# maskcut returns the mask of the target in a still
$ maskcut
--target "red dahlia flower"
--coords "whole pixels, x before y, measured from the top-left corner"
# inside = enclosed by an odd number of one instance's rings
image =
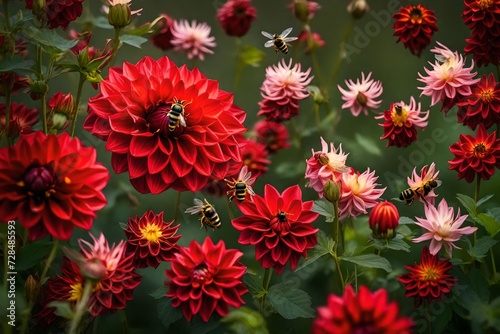
[[[457,279],[446,273],[453,267],[448,259],[443,260],[439,260],[438,255],[431,255],[427,247],[424,247],[421,254],[421,263],[413,266],[404,265],[409,273],[398,276],[398,280],[405,285],[407,298],[414,297],[415,305],[418,307],[423,300],[431,301],[444,298],[444,295],[449,293]]]
[[[476,136],[460,134],[458,142],[450,145],[450,152],[456,156],[453,159],[448,161],[450,170],[456,170],[458,173],[458,179],[465,178],[467,182],[472,183],[476,175],[487,181],[495,172],[495,168],[500,168],[500,139],[496,139],[496,132],[488,134],[483,124],[480,124],[477,131]]]
[[[70,23],[80,17],[83,11],[82,0],[45,0],[45,19],[47,20],[49,29],[54,29],[60,27],[65,31]],[[26,0],[26,8],[32,10],[34,7],[34,0]]]
[[[459,106],[458,117],[458,121],[466,125],[473,130],[475,130],[478,124],[483,124],[487,130],[489,128],[494,124],[500,122],[500,82],[496,82],[494,75],[491,72],[489,76],[484,75],[478,83],[471,87],[472,93],[456,104]]]
[[[250,28],[251,22],[255,20],[256,16],[256,8],[250,5],[251,0],[229,0],[217,10],[217,18],[223,29],[227,35],[240,37],[245,35]]]
[[[374,238],[387,239],[392,239],[395,235],[397,226],[399,225],[399,220],[400,216],[396,206],[392,203],[387,201],[383,201],[376,204],[371,211],[369,217],[369,225],[373,232]]]
[[[327,305],[318,307],[317,312],[318,314],[313,323],[312,334],[341,334],[364,333],[391,334],[407,334],[412,333],[413,323],[410,318],[399,316],[399,305],[395,302],[388,302],[388,292],[384,289],[379,289],[372,294],[366,286],[361,286],[356,295],[351,285],[347,285],[342,296],[331,294],[327,297]]]
[[[140,219],[137,215],[136,218],[129,218],[127,228],[124,230],[128,240],[127,245],[127,252],[134,252],[134,267],[139,268],[152,267],[157,268],[162,261],[169,261],[178,250],[177,242],[182,235],[176,235],[179,225],[172,226],[173,221],[168,223],[163,220],[163,211],[156,216],[152,210],[148,210]]]
[[[173,25],[174,21],[171,17],[166,14],[160,14],[161,20],[158,21],[156,29],[159,30],[151,36],[151,41],[153,45],[165,51],[174,48],[171,42],[173,37],[172,30]]]
[[[490,63],[497,66],[500,65],[500,34],[495,36],[490,33],[491,32],[486,32],[484,36],[480,37],[473,31],[472,37],[465,40],[466,44],[463,51],[467,54],[472,54],[473,58],[476,63],[478,67],[486,66]]]
[[[241,162],[240,147],[246,142],[242,134],[246,130],[243,124],[246,114],[240,108],[233,104],[233,95],[219,89],[217,81],[207,79],[197,68],[191,71],[185,66],[179,68],[166,56],[157,61],[149,57],[145,57],[136,64],[125,63],[122,68],[112,68],[108,77],[101,82],[101,92],[89,101],[89,114],[83,127],[98,137],[107,141],[106,149],[112,152],[112,166],[116,173],[129,172],[132,185],[140,192],[158,194],[170,188],[180,191],[199,191],[206,185],[211,176],[220,179],[224,179],[232,162]],[[175,100],[183,102],[183,115],[175,116],[170,113]]]
[[[16,145],[0,149],[0,213],[4,221],[18,219],[20,224],[27,229],[31,240],[37,240],[49,234],[58,239],[67,240],[71,237],[74,226],[89,230],[92,226],[93,221],[96,216],[95,212],[105,206],[106,200],[102,192],[109,178],[108,170],[102,165],[96,162],[96,150],[92,147],[83,147],[78,138],[72,138],[66,133],[59,135],[46,135],[41,132],[36,132],[31,134],[21,136]]]
[[[242,278],[246,270],[245,266],[237,260],[244,254],[235,249],[227,249],[222,239],[215,246],[208,236],[202,245],[193,239],[188,247],[180,248],[180,252],[175,255],[171,263],[171,269],[166,270],[166,275],[170,280],[164,283],[170,288],[166,295],[172,298],[172,306],[181,308],[185,318],[189,321],[198,313],[203,321],[208,322],[214,311],[223,317],[229,313],[229,306],[239,308],[244,302],[241,296],[248,291],[242,283]]]
[[[495,36],[500,36],[500,4],[498,1],[484,0],[464,0],[465,7],[462,16],[463,22],[481,38],[487,33],[491,33]]]
[[[312,212],[313,201],[302,202],[302,194],[298,185],[287,188],[281,195],[273,186],[266,184],[264,190],[264,197],[253,195],[253,201],[246,201],[239,205],[240,210],[244,215],[231,221],[233,227],[241,232],[238,242],[242,244],[248,244],[256,246],[256,258],[264,268],[274,268],[279,275],[282,271],[289,262],[291,270],[295,269],[301,257],[307,257],[307,250],[313,248],[317,243],[317,233],[318,229],[313,227],[311,223],[318,217],[317,213]]]
[[[263,143],[266,147],[267,150],[271,153],[275,153],[281,149],[286,149],[290,147],[289,138],[289,134],[286,126],[280,123],[265,121],[258,121],[254,126],[254,130],[257,142]]]
[[[248,166],[248,169],[252,174],[255,179],[267,172],[268,167],[271,162],[268,158],[268,152],[265,145],[259,142],[249,139],[246,143],[241,149],[241,155],[244,165]]]
[[[420,4],[416,5],[409,5],[403,8],[398,12],[392,15],[395,20],[394,27],[394,36],[398,36],[397,43],[401,41],[406,48],[410,49],[411,53],[420,56],[422,52],[429,44],[434,33],[438,30],[438,26],[436,24],[436,18],[433,11]]]
[[[22,134],[28,134],[34,131],[30,128],[38,121],[38,109],[35,108],[31,109],[26,106],[26,105],[13,102],[10,104],[9,127],[7,135],[10,138],[16,138]],[[3,102],[0,106],[0,128],[2,132],[5,131],[6,123],[6,106]]]

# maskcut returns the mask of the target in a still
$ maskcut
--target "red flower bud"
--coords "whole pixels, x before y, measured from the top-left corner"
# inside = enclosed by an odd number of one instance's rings
[[[399,214],[397,209],[395,205],[387,201],[383,201],[376,204],[370,213],[369,218],[369,224],[375,238],[386,239],[392,239],[395,235],[395,231],[399,223]]]

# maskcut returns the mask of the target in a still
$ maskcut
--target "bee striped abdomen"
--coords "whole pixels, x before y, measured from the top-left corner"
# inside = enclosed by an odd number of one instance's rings
[[[243,202],[245,199],[247,191],[247,184],[244,182],[236,182],[234,188],[235,186],[235,195],[236,199],[240,202]]]
[[[221,226],[221,222],[219,217],[217,213],[214,208],[210,205],[204,205],[201,212],[202,217],[201,222],[203,227],[203,224],[212,228],[218,228]]]
[[[416,194],[414,190],[410,188],[409,188],[405,190],[399,195],[399,199],[405,201],[405,202],[407,205],[411,205],[414,200],[416,196]]]

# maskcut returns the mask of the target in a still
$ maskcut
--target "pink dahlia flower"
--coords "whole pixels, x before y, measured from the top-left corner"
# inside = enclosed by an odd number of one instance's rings
[[[429,167],[426,165],[421,169],[420,176],[416,172],[416,168],[414,168],[411,179],[409,176],[407,179],[409,187],[413,189],[420,189],[431,180],[438,181],[439,171],[435,171],[435,163],[433,162]],[[418,196],[418,200],[425,204],[429,204],[434,206],[436,195],[433,187],[428,194],[421,194],[423,197]]]
[[[197,57],[201,60],[204,60],[205,53],[211,54],[215,53],[210,48],[216,47],[215,38],[216,37],[210,36],[211,28],[207,23],[198,23],[194,20],[190,23],[186,20],[182,20],[178,21],[175,21],[171,29],[172,35],[171,43],[174,47],[174,51],[182,51],[187,53],[188,60]]]
[[[339,84],[337,86],[342,95],[342,99],[346,102],[342,105],[342,109],[349,109],[353,115],[357,117],[362,113],[368,115],[369,109],[378,109],[381,102],[381,100],[376,100],[383,92],[382,83],[378,80],[376,81],[371,78],[372,71],[365,77],[363,72],[361,82],[356,78],[356,82],[349,80],[345,80],[348,89],[344,90]]]

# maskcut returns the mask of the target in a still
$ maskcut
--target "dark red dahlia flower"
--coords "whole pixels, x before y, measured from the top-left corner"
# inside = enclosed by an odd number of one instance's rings
[[[314,201],[302,202],[302,194],[298,185],[287,188],[281,195],[273,186],[266,184],[264,190],[264,197],[253,195],[253,201],[246,201],[238,206],[243,215],[231,221],[234,228],[241,232],[238,242],[242,244],[248,244],[256,246],[256,258],[264,268],[274,268],[278,275],[282,272],[288,262],[291,269],[295,269],[301,257],[307,257],[307,251],[317,244],[317,229],[311,224],[319,215],[311,211]]]
[[[250,4],[251,0],[229,0],[217,10],[217,19],[226,33],[227,35],[241,37],[245,35],[248,31],[252,22],[256,19],[256,9]]]
[[[31,109],[26,106],[26,105],[13,102],[10,104],[9,123],[9,127],[7,137],[12,138],[16,138],[22,134],[28,134],[34,131],[30,128],[38,121],[38,109],[35,108]],[[0,128],[2,132],[5,131],[6,125],[6,105],[2,103],[0,106]]]
[[[17,93],[22,89],[30,86],[30,80],[29,76],[20,76],[16,73],[12,72],[2,72],[0,75],[0,96],[5,96],[5,92],[10,90],[10,93]]]
[[[398,276],[398,280],[405,285],[407,298],[414,297],[415,305],[417,308],[423,300],[431,301],[436,300],[443,299],[446,294],[450,293],[451,289],[454,285],[457,279],[446,273],[453,267],[448,259],[443,260],[439,260],[438,255],[431,255],[427,247],[424,247],[421,254],[421,263],[413,266],[404,265],[409,273]]]
[[[257,178],[267,172],[269,164],[271,163],[268,157],[268,152],[265,145],[250,139],[246,141],[246,143],[241,149],[241,155],[244,165],[248,166],[249,172],[251,172],[253,177]],[[226,177],[230,176],[236,176],[236,174],[227,176]]]
[[[420,4],[416,5],[410,5],[401,8],[399,12],[392,15],[395,20],[394,27],[394,36],[398,37],[397,43],[402,42],[406,49],[410,49],[411,53],[420,56],[423,50],[430,44],[432,36],[438,29],[436,22],[436,18],[433,11]]]
[[[494,75],[491,72],[489,76],[484,75],[478,83],[471,87],[472,93],[457,104],[459,106],[458,117],[458,122],[466,125],[474,131],[479,124],[484,124],[486,129],[490,128],[493,124],[500,122],[500,82],[496,82]]]
[[[500,32],[498,35],[494,35],[489,32],[486,32],[483,37],[481,37],[473,31],[472,37],[466,39],[466,44],[463,51],[467,54],[472,54],[475,62],[478,67],[486,66],[490,63],[497,66],[500,65]]]
[[[361,286],[356,295],[351,285],[347,285],[342,296],[331,294],[327,297],[327,305],[318,307],[317,312],[318,314],[313,323],[312,330],[312,334],[341,334],[364,333],[391,334],[412,334],[413,322],[410,318],[399,316],[399,305],[395,302],[388,302],[388,292],[384,289],[379,289],[372,294],[366,286]]]
[[[16,145],[0,149],[0,213],[4,220],[18,219],[20,224],[27,229],[31,240],[39,239],[49,234],[57,239],[66,240],[70,238],[74,227],[90,230],[95,216],[95,212],[105,206],[106,200],[102,192],[109,178],[108,170],[102,165],[96,162],[96,150],[92,147],[83,147],[78,138],[72,138],[66,133],[59,135],[46,135],[39,131],[28,135],[22,135]]]
[[[82,0],[45,0],[45,17],[42,19],[47,20],[49,30],[50,29],[54,29],[60,27],[65,31],[70,23],[80,17],[83,11]],[[32,10],[34,6],[34,0],[26,0],[26,8]],[[35,13],[36,15],[41,13]]]
[[[134,267],[139,268],[152,267],[157,268],[162,261],[169,261],[178,250],[177,242],[182,235],[176,235],[179,225],[172,226],[173,221],[168,223],[163,220],[163,211],[156,215],[149,209],[140,219],[137,215],[135,219],[129,218],[127,228],[124,230],[128,240],[127,245],[127,252],[134,252]]]
[[[495,0],[464,0],[465,7],[462,16],[463,21],[469,28],[471,30],[481,38],[488,32],[496,36],[500,36],[500,3]]]
[[[166,56],[157,61],[149,57],[145,57],[136,64],[124,63],[123,68],[111,68],[108,77],[101,82],[101,92],[89,101],[89,114],[83,127],[107,142],[106,147],[112,154],[112,166],[116,173],[129,172],[131,183],[139,192],[158,194],[170,188],[180,191],[199,191],[205,186],[211,177],[222,179],[226,176],[230,163],[241,161],[240,148],[245,142],[243,121],[246,115],[240,108],[233,104],[233,95],[219,89],[217,81],[207,79],[197,68],[191,71],[185,66],[179,68]]]
[[[82,50],[89,45],[91,37],[92,37],[92,31],[88,30],[84,30],[80,32],[77,31],[73,29],[71,29],[68,34],[68,38],[71,40],[77,40],[77,44],[70,50],[75,54],[77,54]]]
[[[254,124],[254,130],[256,138],[256,141],[264,144],[266,148],[270,153],[274,153],[282,149],[286,149],[290,147],[289,138],[289,134],[286,126],[280,123],[265,121],[260,121]]]
[[[258,103],[260,109],[256,116],[264,116],[268,122],[269,121],[280,122],[288,120],[295,116],[299,115],[299,105],[297,100],[291,100],[290,103],[282,105],[276,101],[268,99],[264,99]]]
[[[158,26],[154,29],[158,31],[152,34],[150,41],[153,45],[165,51],[173,48],[171,42],[173,35],[171,30],[174,23],[174,20],[168,15],[163,13],[159,16],[163,19],[157,22]]]
[[[483,124],[480,124],[477,131],[476,136],[460,134],[458,142],[450,145],[450,151],[455,157],[449,161],[449,169],[458,171],[458,179],[465,178],[467,182],[472,183],[476,175],[487,181],[495,172],[495,168],[500,168],[500,139],[496,139],[496,132],[488,134]]]
[[[392,239],[395,235],[395,231],[399,223],[399,213],[396,207],[393,203],[387,201],[383,201],[376,204],[371,211],[369,217],[369,224],[375,238],[388,239]]]
[[[222,317],[228,314],[230,306],[237,308],[244,304],[242,296],[248,291],[242,283],[242,278],[247,268],[237,260],[244,254],[235,249],[227,249],[222,239],[215,246],[208,236],[202,245],[193,239],[188,247],[180,248],[180,253],[175,254],[171,262],[171,269],[166,270],[166,275],[170,280],[164,283],[170,288],[166,295],[172,298],[172,306],[181,308],[185,318],[189,321],[198,313],[203,321],[208,322],[213,313],[217,312]]]

